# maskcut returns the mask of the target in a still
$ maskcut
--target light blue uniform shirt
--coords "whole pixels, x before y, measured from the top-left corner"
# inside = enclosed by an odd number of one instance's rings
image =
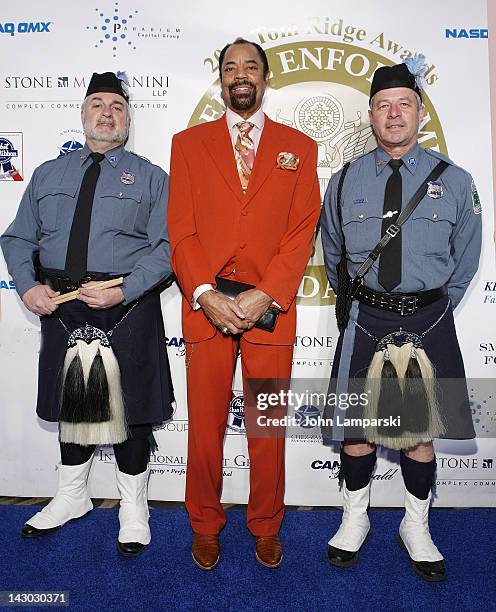
[[[88,248],[87,270],[115,275],[128,274],[122,287],[126,303],[133,301],[166,279],[171,273],[169,243],[166,224],[168,191],[168,175],[159,167],[120,146],[105,154],[94,197]],[[90,149],[86,146],[80,150],[46,162],[36,169],[23,196],[15,219],[0,238],[0,242],[9,270],[20,296],[36,284],[33,258],[39,252],[41,267],[64,270],[69,236],[80,187],[85,171],[91,164]]]
[[[402,180],[402,208],[406,205],[418,188],[441,159],[448,161],[449,165],[429,192],[440,197],[425,196],[402,227],[402,268],[401,283],[395,288],[394,292],[417,293],[446,285],[454,308],[461,300],[478,267],[481,245],[481,207],[471,175],[436,151],[424,149],[417,144],[401,158],[404,162],[400,169]],[[381,237],[385,188],[392,171],[388,164],[390,156],[379,147],[352,162],[345,177],[341,198],[343,225],[347,254],[349,275],[353,277]],[[321,220],[322,241],[327,274],[333,289],[337,291],[336,267],[341,257],[342,233],[338,219],[336,197],[341,170],[332,177],[325,194]],[[379,258],[364,277],[364,285],[375,291],[385,291],[378,281]]]

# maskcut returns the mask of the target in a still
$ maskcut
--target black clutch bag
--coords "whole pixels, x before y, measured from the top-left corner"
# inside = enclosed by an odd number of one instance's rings
[[[227,297],[233,299],[241,293],[250,289],[255,289],[254,285],[231,280],[224,278],[216,277],[216,290],[218,291]],[[261,316],[255,324],[254,327],[270,332],[274,330],[280,310],[275,307],[269,307],[265,313]]]

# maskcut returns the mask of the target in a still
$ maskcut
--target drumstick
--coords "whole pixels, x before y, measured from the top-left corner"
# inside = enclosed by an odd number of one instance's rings
[[[121,285],[123,282],[123,277],[118,278],[100,282],[90,287],[93,290],[100,290],[117,286]],[[79,294],[79,289],[52,298],[51,299],[55,304],[59,304],[76,299]]]

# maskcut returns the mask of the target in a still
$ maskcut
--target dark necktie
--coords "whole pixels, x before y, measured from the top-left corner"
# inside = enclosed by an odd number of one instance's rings
[[[378,278],[380,284],[389,292],[401,283],[401,267],[402,263],[401,258],[402,254],[401,235],[401,230],[389,243],[384,249],[380,256]],[[381,235],[384,235],[389,226],[396,221],[401,211],[402,203],[402,178],[400,172],[400,168],[403,163],[401,159],[390,159],[389,164],[393,171],[386,184],[385,191],[382,228]]]
[[[88,242],[90,230],[93,201],[97,182],[101,168],[100,163],[106,156],[100,153],[92,152],[90,155],[93,162],[87,169],[84,175],[81,185],[69,237],[66,257],[65,270],[68,276],[74,281],[79,281],[86,273],[87,267]]]

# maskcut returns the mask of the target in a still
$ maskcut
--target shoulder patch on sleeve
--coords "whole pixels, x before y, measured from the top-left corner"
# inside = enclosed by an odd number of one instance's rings
[[[472,178],[471,185],[471,191],[472,201],[474,213],[478,215],[482,213],[482,207],[478,193],[476,187],[474,180]]]

